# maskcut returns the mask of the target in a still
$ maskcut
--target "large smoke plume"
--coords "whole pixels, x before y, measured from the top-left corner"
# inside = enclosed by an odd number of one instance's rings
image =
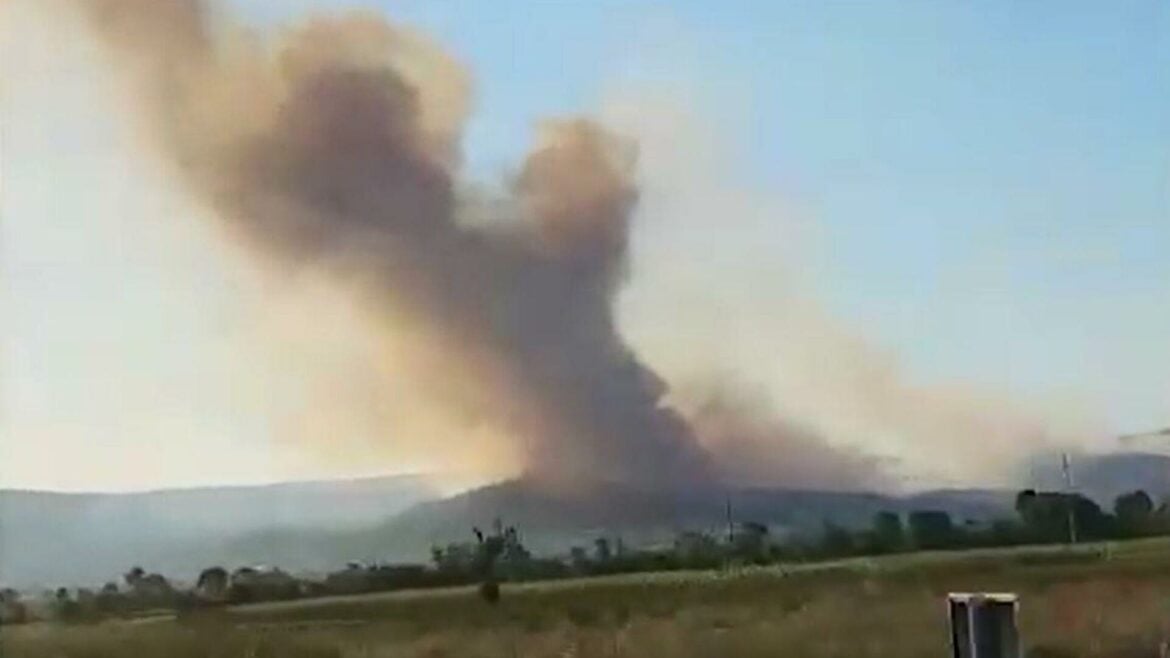
[[[258,43],[229,25],[212,21],[206,6],[197,1],[95,0],[79,3],[133,76],[152,129],[191,191],[221,217],[231,235],[282,267],[323,269],[348,281],[372,308],[388,308],[418,342],[413,373],[425,387],[428,369],[448,371],[432,393],[501,426],[523,444],[527,469],[535,475],[558,479],[602,478],[692,481],[712,478],[714,466],[686,421],[663,401],[665,384],[628,349],[616,330],[611,303],[625,275],[630,214],[638,197],[631,180],[634,147],[584,119],[548,122],[515,179],[509,199],[493,206],[510,214],[473,224],[465,221],[456,179],[460,125],[468,106],[468,80],[461,67],[424,39],[372,16],[312,20],[274,44]]]
[[[329,440],[332,422],[363,401],[411,388],[411,400],[427,398],[467,429],[461,440],[444,437],[434,451],[477,452],[484,434],[505,436],[529,474],[549,480],[638,480],[665,485],[729,480],[808,487],[891,487],[892,477],[875,459],[825,442],[819,431],[863,441],[874,426],[921,441],[944,440],[955,419],[982,418],[990,409],[965,397],[955,413],[918,408],[938,405],[880,377],[875,386],[816,351],[843,341],[790,341],[784,366],[802,386],[780,407],[723,385],[689,395],[668,396],[666,384],[626,343],[616,325],[614,302],[627,276],[631,219],[639,203],[637,146],[592,121],[577,119],[547,121],[505,192],[487,198],[469,193],[459,174],[462,126],[471,108],[471,80],[461,65],[424,37],[373,14],[311,19],[273,39],[264,39],[215,13],[203,0],[58,0],[83,13],[130,82],[141,122],[190,195],[219,219],[222,232],[254,258],[298,281],[323,281],[355,298],[377,333],[393,336],[393,349],[355,349],[355,353],[386,361],[347,379],[328,381],[312,417],[317,442]],[[374,413],[369,433],[390,432],[397,419]],[[1016,443],[1033,424],[1013,421],[1001,435]],[[873,358],[833,347],[833,357],[872,364]],[[741,212],[732,204],[710,210],[715,215]],[[841,386],[816,386],[826,376]],[[817,365],[800,364],[801,351]]]

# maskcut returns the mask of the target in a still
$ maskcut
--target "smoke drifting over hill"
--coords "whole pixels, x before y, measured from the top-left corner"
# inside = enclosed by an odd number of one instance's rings
[[[667,398],[667,385],[625,341],[615,325],[614,301],[627,276],[631,222],[640,194],[635,181],[638,147],[596,123],[582,119],[548,120],[503,197],[485,200],[464,193],[459,174],[462,129],[471,106],[471,80],[462,66],[425,37],[376,16],[314,17],[268,41],[232,23],[198,0],[71,0],[65,4],[82,11],[131,83],[142,125],[173,166],[186,192],[219,219],[223,234],[264,265],[291,277],[323,278],[357,300],[383,344],[371,353],[389,361],[374,378],[356,376],[317,401],[316,415],[330,420],[347,414],[327,408],[338,398],[379,398],[389,388],[378,377],[396,377],[469,429],[463,437],[445,437],[424,449],[438,453],[477,453],[484,426],[511,446],[520,470],[550,481],[605,479],[683,485],[731,478],[810,487],[882,488],[892,480],[871,458],[827,444],[816,432],[776,419],[776,414],[720,391],[681,412]]]

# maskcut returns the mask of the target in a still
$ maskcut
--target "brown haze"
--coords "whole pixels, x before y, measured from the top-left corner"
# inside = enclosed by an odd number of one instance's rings
[[[899,360],[897,353],[873,341],[863,325],[843,321],[824,306],[817,258],[834,247],[818,241],[818,223],[785,197],[743,182],[753,174],[734,150],[736,126],[703,120],[707,114],[723,115],[729,103],[722,97],[710,101],[687,86],[651,80],[616,88],[603,109],[606,122],[638,137],[640,148],[640,220],[633,244],[639,278],[622,301],[623,324],[640,353],[677,387],[674,395],[688,412],[717,409],[739,429],[752,428],[754,458],[747,458],[744,444],[716,448],[742,477],[757,479],[770,472],[779,482],[814,480],[870,486],[873,479],[856,477],[859,471],[895,476],[903,487],[1015,485],[1029,478],[1027,463],[1037,453],[1065,448],[1101,450],[1108,434],[1092,408],[1073,391],[1017,392],[955,378],[923,378]],[[924,343],[967,340],[963,335],[922,335]],[[709,247],[712,232],[720,233],[719,250]],[[857,458],[823,460],[851,450]],[[705,443],[720,439],[706,430],[699,430]],[[719,103],[717,112],[705,112],[704,102]],[[890,299],[890,310],[898,310],[898,299]],[[678,318],[667,325],[661,317]]]
[[[630,222],[641,195],[635,183],[638,155],[636,146],[588,119],[549,120],[502,197],[487,200],[465,193],[459,176],[461,128],[471,106],[470,80],[465,68],[424,37],[373,15],[310,19],[272,39],[260,39],[196,0],[72,0],[114,54],[115,66],[130,79],[143,126],[173,166],[186,191],[220,220],[221,231],[266,268],[334,299],[356,299],[361,316],[353,325],[373,325],[373,334],[352,337],[348,364],[319,380],[295,424],[325,452],[344,449],[335,436],[358,426],[365,437],[416,432],[415,449],[438,454],[480,455],[548,480],[616,479],[675,484],[727,479],[794,486],[866,488],[891,486],[892,476],[876,460],[823,441],[823,434],[855,436],[862,425],[895,432],[909,424],[914,440],[932,441],[954,432],[971,441],[987,428],[1018,443],[1030,421],[999,428],[978,401],[925,390],[911,395],[867,354],[813,354],[821,369],[842,368],[854,374],[804,396],[794,388],[792,405],[777,405],[717,387],[667,400],[667,385],[619,335],[613,306],[629,267]],[[824,420],[843,405],[869,415],[855,427],[840,427]],[[395,396],[420,401],[414,409],[383,402]],[[312,328],[275,326],[272,333],[314,333]],[[782,420],[789,411],[815,418],[799,424]],[[794,378],[818,370],[792,361]],[[476,458],[450,457],[447,463],[476,464]],[[460,431],[426,433],[454,422]],[[321,302],[321,314],[337,311],[330,301]],[[812,404],[818,396],[845,402]]]

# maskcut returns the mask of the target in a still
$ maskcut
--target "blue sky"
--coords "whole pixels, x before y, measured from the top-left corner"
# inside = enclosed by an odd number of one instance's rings
[[[468,132],[470,169],[489,175],[519,157],[528,142],[533,121],[544,115],[592,111],[616,81],[682,80],[706,99],[705,119],[719,125],[735,145],[737,175],[754,185],[789,195],[812,213],[822,235],[818,293],[835,313],[865,326],[867,336],[899,354],[923,377],[961,377],[1024,391],[1070,388],[1100,397],[1110,422],[1127,430],[1170,421],[1170,25],[1170,4],[1162,2],[755,2],[238,2],[256,23],[277,23],[306,9],[373,8],[430,33],[470,64],[477,78],[477,110]]]

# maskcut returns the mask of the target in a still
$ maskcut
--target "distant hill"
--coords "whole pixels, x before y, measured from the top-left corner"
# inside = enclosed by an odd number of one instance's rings
[[[328,571],[350,560],[425,561],[433,544],[469,540],[472,526],[488,527],[496,517],[519,528],[526,544],[542,553],[564,553],[572,545],[590,545],[599,536],[620,537],[632,546],[670,541],[680,530],[724,531],[729,503],[733,520],[766,523],[778,533],[818,534],[826,521],[848,526],[867,524],[878,510],[945,509],[959,522],[1010,515],[1014,492],[978,490],[929,492],[903,498],[866,493],[753,488],[691,488],[668,491],[607,483],[561,492],[526,480],[509,480],[438,500],[422,480],[410,477],[249,487],[198,489],[115,495],[0,491],[0,583],[22,587],[68,584],[94,585],[115,578],[133,565],[191,581],[203,566],[268,563],[299,571]]]
[[[135,564],[175,576],[193,578],[200,567],[220,561],[235,563],[264,556],[236,556],[231,546],[257,533],[281,530],[339,533],[374,526],[416,503],[438,495],[421,476],[394,476],[353,480],[287,483],[271,485],[183,489],[121,494],[80,494],[0,489],[0,583],[21,586],[78,583],[97,584],[116,577]]]
[[[497,517],[520,528],[527,543],[546,550],[564,550],[573,543],[591,544],[601,533],[640,543],[670,540],[679,530],[702,530],[720,532],[726,527],[729,506],[733,521],[755,521],[789,533],[820,533],[826,521],[846,526],[867,525],[876,512],[886,510],[903,512],[915,509],[943,509],[960,519],[982,520],[1009,512],[1013,494],[982,491],[929,492],[903,498],[870,493],[794,490],[774,488],[692,488],[669,491],[643,489],[613,484],[598,485],[585,490],[559,492],[522,480],[513,480],[470,491],[450,498],[420,503],[391,521],[392,534],[436,541],[465,538],[472,525],[484,526]]]
[[[1078,488],[1087,492],[1105,502],[1111,503],[1116,496],[1139,488],[1145,490],[1158,500],[1170,495],[1170,456],[1148,453],[1125,453],[1100,456],[1081,464],[1075,471],[1075,482]]]
[[[1074,456],[1072,460],[1072,472],[1075,489],[1095,499],[1103,505],[1110,506],[1116,496],[1138,489],[1144,490],[1158,501],[1170,496],[1170,456],[1149,452],[1120,452],[1107,454]],[[1053,458],[1033,469],[1033,486],[1038,488],[1059,489],[1064,486],[1058,459]]]
[[[296,570],[329,570],[352,560],[427,560],[432,544],[469,540],[471,526],[489,526],[496,517],[519,528],[527,544],[543,553],[560,553],[575,545],[590,545],[599,536],[619,537],[633,545],[667,542],[680,530],[724,531],[729,503],[733,520],[766,523],[777,533],[818,534],[826,521],[846,526],[866,525],[877,511],[946,510],[959,522],[1012,515],[1015,490],[937,490],[903,497],[867,493],[756,488],[691,488],[668,491],[605,483],[569,491],[543,487],[526,480],[508,480],[441,499],[422,477],[405,476],[356,480],[177,490],[127,494],[72,494],[0,490],[0,584],[24,587],[64,584],[97,584],[114,578],[135,564],[181,579],[192,579],[203,566],[269,563]],[[1118,494],[1142,488],[1158,499],[1170,493],[1170,456],[1145,452],[1075,456],[1072,467],[1077,488],[1108,506]],[[1063,487],[1059,459],[1038,459],[1028,486],[1051,489]]]
[[[867,525],[878,510],[905,512],[917,509],[938,509],[950,512],[958,522],[989,519],[1012,514],[1015,491],[965,490],[927,492],[903,498],[863,493],[756,488],[657,490],[614,484],[598,484],[582,490],[560,491],[519,479],[489,485],[446,498],[419,503],[378,527],[343,533],[292,531],[261,533],[232,547],[240,555],[268,555],[274,562],[313,569],[335,566],[347,560],[427,560],[432,545],[471,539],[471,527],[487,528],[496,518],[519,529],[526,545],[543,554],[565,553],[573,545],[590,546],[599,536],[619,537],[631,546],[670,542],[680,530],[699,530],[722,533],[726,526],[728,502],[733,520],[766,523],[777,533],[820,534],[827,520],[845,526]]]

